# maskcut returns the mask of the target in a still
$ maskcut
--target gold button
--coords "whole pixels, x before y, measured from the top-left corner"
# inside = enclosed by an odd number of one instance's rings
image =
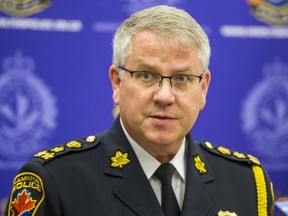
[[[95,136],[88,136],[86,139],[87,142],[94,142],[96,138]]]

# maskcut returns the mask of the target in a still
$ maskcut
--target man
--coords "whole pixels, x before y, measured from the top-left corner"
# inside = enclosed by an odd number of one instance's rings
[[[210,45],[205,33],[192,17],[182,10],[166,6],[156,6],[134,14],[119,27],[114,37],[113,64],[110,68],[110,77],[112,85],[114,103],[119,106],[119,115],[109,131],[70,142],[36,154],[32,160],[25,164],[15,178],[9,203],[5,215],[19,215],[25,212],[35,215],[63,215],[67,216],[80,215],[131,216],[136,215],[161,216],[165,215],[228,216],[246,216],[267,215],[272,204],[271,184],[269,178],[260,166],[260,162],[254,157],[220,147],[204,141],[199,143],[194,141],[189,133],[195,122],[200,111],[204,108],[211,75],[208,69],[210,54]],[[171,173],[172,185],[163,181],[168,174],[163,174],[167,169]],[[166,188],[171,195],[166,196]]]

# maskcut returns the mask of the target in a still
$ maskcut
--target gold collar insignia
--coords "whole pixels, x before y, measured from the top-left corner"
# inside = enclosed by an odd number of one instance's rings
[[[122,169],[123,167],[124,166],[130,163],[130,159],[128,157],[128,153],[124,153],[124,154],[120,151],[119,150],[114,154],[116,155],[111,157],[112,164],[111,162],[111,167],[119,168]]]
[[[203,162],[202,161],[199,155],[195,155],[197,156],[194,156],[194,160],[195,164],[194,162],[195,168],[200,172],[198,173],[203,174],[207,173],[207,171],[205,167],[205,163]]]

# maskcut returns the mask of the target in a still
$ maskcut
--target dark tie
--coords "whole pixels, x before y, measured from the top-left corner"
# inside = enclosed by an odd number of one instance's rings
[[[168,163],[163,163],[165,164],[161,164],[154,174],[161,182],[162,186],[162,208],[164,212],[165,216],[176,216],[180,215],[180,211],[178,203],[172,187],[172,177],[174,173],[175,169],[175,168],[172,164]]]

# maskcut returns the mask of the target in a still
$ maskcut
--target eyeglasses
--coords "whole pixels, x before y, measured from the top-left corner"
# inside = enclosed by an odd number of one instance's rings
[[[195,85],[196,84],[201,82],[204,76],[204,71],[201,75],[179,74],[172,76],[163,76],[157,73],[150,72],[146,71],[133,71],[126,68],[122,66],[118,67],[118,68],[125,71],[130,73],[132,78],[134,79],[136,83],[142,87],[147,88],[148,88],[155,85],[156,83],[160,87],[163,81],[163,79],[169,79],[171,87],[172,87],[181,91],[184,91],[189,89]]]

